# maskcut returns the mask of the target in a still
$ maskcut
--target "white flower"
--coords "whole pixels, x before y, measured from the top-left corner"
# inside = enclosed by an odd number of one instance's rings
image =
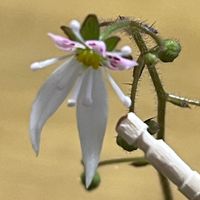
[[[79,40],[80,42],[70,40],[64,37],[49,33],[50,38],[55,42],[56,46],[64,51],[71,52],[70,56],[65,56],[53,58],[40,62],[33,63],[30,67],[34,70],[44,68],[59,61],[64,60],[64,63],[56,70],[52,74],[40,89],[36,98],[33,104],[30,120],[30,135],[33,148],[37,154],[39,153],[40,137],[41,131],[45,123],[48,119],[64,101],[69,93],[70,91],[72,96],[68,98],[68,106],[76,106],[77,114],[77,120],[82,153],[86,176],[86,187],[89,187],[98,165],[100,153],[106,127],[108,109],[107,106],[107,95],[102,72],[104,71],[112,87],[123,104],[127,107],[131,106],[131,101],[121,90],[112,78],[106,71],[106,67],[115,70],[119,70],[130,69],[138,64],[133,60],[127,59],[121,56],[130,55],[131,51],[130,47],[125,47],[119,52],[107,52],[105,42],[98,40],[94,40],[84,41],[80,33],[80,25],[78,21],[73,20],[70,26],[73,32]]]

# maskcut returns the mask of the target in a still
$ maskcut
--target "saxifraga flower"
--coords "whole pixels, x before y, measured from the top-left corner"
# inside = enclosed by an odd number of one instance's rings
[[[33,148],[37,155],[39,154],[40,139],[41,131],[45,123],[63,102],[69,93],[71,95],[68,99],[68,106],[76,106],[77,123],[79,132],[83,160],[86,177],[86,187],[88,188],[90,185],[98,165],[101,150],[106,127],[108,110],[107,105],[107,95],[104,83],[104,78],[106,77],[119,98],[126,107],[131,106],[131,99],[123,93],[112,77],[108,74],[107,69],[116,70],[123,70],[130,69],[137,65],[135,61],[127,58],[131,53],[131,48],[127,46],[123,47],[120,51],[113,51],[119,40],[118,37],[111,36],[112,43],[109,44],[109,37],[107,41],[100,40],[100,28],[98,20],[95,15],[88,15],[82,25],[76,20],[71,20],[70,27],[66,27],[69,32],[69,38],[67,38],[50,33],[48,34],[58,48],[69,53],[68,55],[49,59],[41,62],[36,62],[31,65],[31,69],[34,70],[44,68],[59,61],[64,60],[63,64],[54,71],[40,89],[33,104],[30,120],[30,135]],[[115,44],[113,46],[113,40]],[[73,35],[73,40],[71,39]]]

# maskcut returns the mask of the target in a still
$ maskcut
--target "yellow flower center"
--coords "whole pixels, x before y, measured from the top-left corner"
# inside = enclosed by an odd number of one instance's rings
[[[94,69],[98,69],[100,66],[100,62],[102,61],[102,57],[94,51],[90,49],[78,49],[76,56],[78,61],[84,64],[84,66],[89,67],[93,67]]]

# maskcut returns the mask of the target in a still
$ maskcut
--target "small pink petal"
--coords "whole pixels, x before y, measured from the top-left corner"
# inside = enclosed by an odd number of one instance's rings
[[[138,65],[138,63],[136,61],[124,58],[118,55],[111,53],[106,53],[106,56],[108,60],[108,66],[107,64],[108,68],[109,68],[113,70],[123,70],[130,69]]]
[[[89,40],[84,43],[99,54],[103,56],[104,58],[106,55],[106,46],[104,42],[102,41],[93,40]]]
[[[71,40],[62,36],[57,35],[50,33],[48,33],[48,36],[55,42],[56,46],[62,50],[67,51],[73,51],[77,48],[83,48],[85,47],[81,44],[77,42]]]

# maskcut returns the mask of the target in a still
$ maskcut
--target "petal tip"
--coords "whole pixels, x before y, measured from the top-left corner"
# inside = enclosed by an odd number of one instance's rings
[[[48,32],[47,35],[52,38],[56,36],[52,33]]]
[[[124,45],[121,49],[122,54],[123,52],[123,55],[131,55],[132,51],[131,47],[127,45],[125,47]]]
[[[97,158],[92,159],[91,157],[90,159],[88,158],[86,159],[85,170],[85,185],[87,189],[89,188],[95,175],[95,174],[98,164]]]
[[[92,182],[94,174],[93,176],[89,175],[86,174],[85,186],[88,190]]]
[[[76,30],[80,30],[80,28],[81,26],[79,21],[75,19],[73,19],[72,21],[71,19],[70,25],[69,23],[70,28]]]
[[[34,150],[36,157],[39,155],[40,143],[40,134],[39,130],[35,129],[31,129],[30,132],[30,138],[33,150]]]
[[[33,62],[35,63],[32,63],[30,67],[31,69],[31,70],[35,71],[40,68],[39,65],[39,63],[37,62]]]
[[[67,103],[68,107],[72,107],[76,106],[76,102],[77,104],[76,100],[72,99],[68,99]]]
[[[125,96],[124,99],[123,103],[125,107],[129,108],[131,106],[132,102],[129,96]]]

